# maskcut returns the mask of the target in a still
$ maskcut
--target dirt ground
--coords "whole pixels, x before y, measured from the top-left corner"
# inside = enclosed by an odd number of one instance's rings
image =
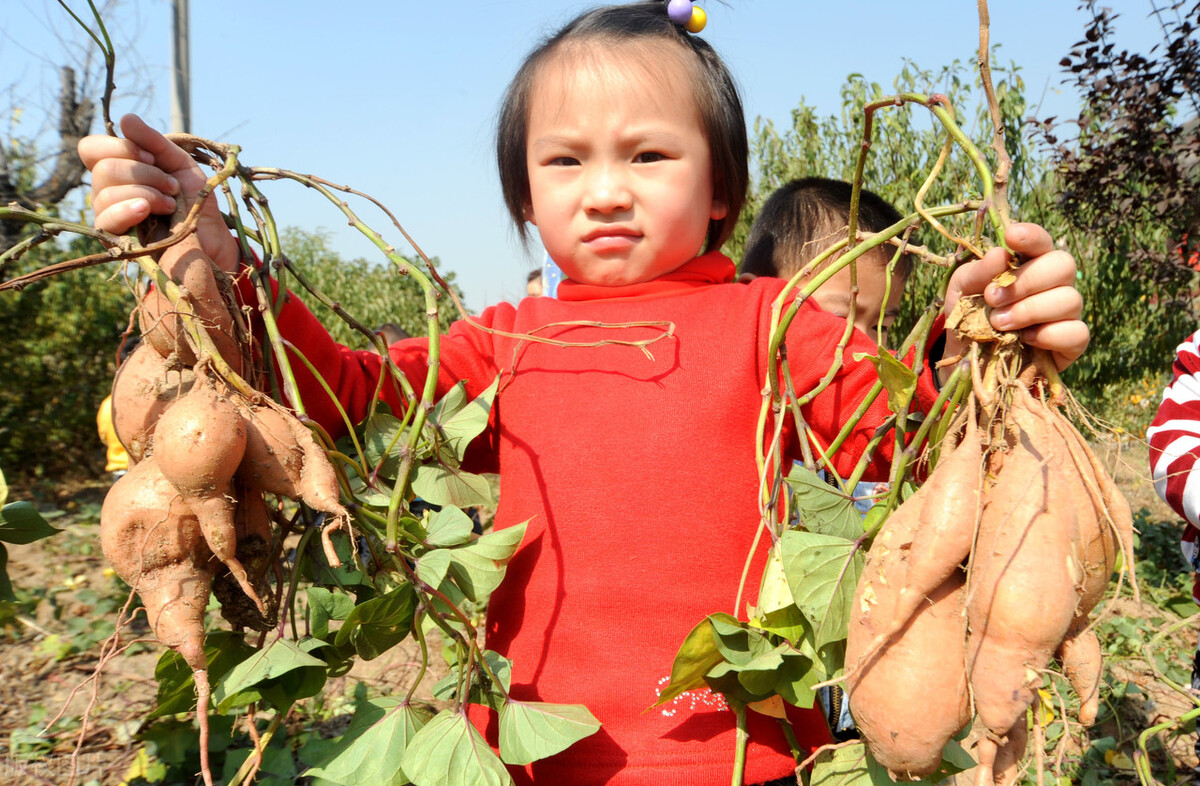
[[[98,543],[98,511],[107,483],[83,483],[42,508],[65,533],[36,543],[10,548],[8,570],[15,588],[38,595],[34,613],[0,620],[0,784],[64,784],[72,779],[72,754],[77,750],[75,783],[121,784],[138,754],[137,731],[155,704],[154,670],[162,650],[156,643],[137,643],[105,664],[99,682],[91,680],[99,663],[100,641],[122,600],[119,581],[107,571]],[[1176,718],[1195,705],[1160,681],[1153,667],[1133,656],[1109,664],[1112,677],[1138,685],[1141,690],[1122,698],[1113,728],[1093,729],[1090,740],[1107,735],[1128,744],[1140,730]],[[1107,458],[1134,511],[1148,510],[1145,520],[1179,526],[1178,517],[1156,496],[1149,481],[1144,448],[1135,443],[1102,447],[1099,452]],[[360,681],[384,696],[407,686],[419,665],[411,639],[373,662],[356,664],[352,671],[327,685],[326,697],[348,697]],[[1152,758],[1171,759],[1182,773],[1196,765],[1192,734],[1159,735],[1162,743],[1152,751]],[[1109,613],[1135,620],[1162,620],[1161,609],[1124,596],[1109,604]],[[324,735],[335,736],[348,724],[349,715],[332,713],[324,723]],[[1193,646],[1196,631],[1187,626],[1174,635],[1183,653]],[[1131,772],[1128,778],[1106,779],[1104,783],[1137,783]],[[45,732],[46,725],[57,713],[64,719]],[[87,711],[94,720],[85,730],[80,719]],[[134,630],[125,640],[149,634]]]

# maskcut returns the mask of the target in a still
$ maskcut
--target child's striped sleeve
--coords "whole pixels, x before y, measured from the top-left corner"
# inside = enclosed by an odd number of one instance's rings
[[[1164,391],[1161,404],[1147,434],[1150,451],[1150,465],[1157,493],[1190,524],[1183,537],[1183,552],[1194,572],[1198,569],[1197,539],[1200,522],[1200,472],[1195,471],[1200,463],[1200,332],[1196,332],[1177,348],[1173,380]]]

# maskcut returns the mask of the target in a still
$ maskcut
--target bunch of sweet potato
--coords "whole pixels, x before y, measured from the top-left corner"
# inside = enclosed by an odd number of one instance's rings
[[[1132,523],[1129,506],[1089,446],[1056,404],[1046,401],[1038,386],[1015,378],[1003,383],[999,392],[975,391],[987,404],[977,424],[974,405],[962,413],[957,446],[943,450],[943,457],[922,487],[892,513],[875,539],[854,599],[846,654],[847,686],[852,714],[873,756],[899,779],[924,777],[937,770],[946,743],[977,716],[981,727],[976,785],[1014,782],[1026,744],[1026,714],[1054,657],[1080,699],[1079,721],[1088,726],[1096,719],[1101,671],[1100,648],[1088,616],[1104,594],[1119,552],[1131,549]]]
[[[193,234],[164,250],[159,266],[180,288],[175,303],[158,287],[139,302],[138,315],[145,340],[118,369],[113,390],[113,428],[131,456],[132,467],[110,490],[101,509],[102,550],[116,572],[139,593],[156,637],[183,657],[195,674],[203,732],[209,690],[204,649],[205,613],[211,591],[221,600],[223,614],[236,625],[264,631],[274,625],[278,601],[265,579],[280,549],[264,494],[291,497],[344,521],[347,513],[339,501],[337,480],[327,457],[310,433],[292,414],[262,397],[251,400],[236,391],[230,380],[249,371],[252,359],[227,276],[205,256]],[[189,335],[184,315],[190,312],[193,333]],[[211,340],[197,339],[197,329]]]

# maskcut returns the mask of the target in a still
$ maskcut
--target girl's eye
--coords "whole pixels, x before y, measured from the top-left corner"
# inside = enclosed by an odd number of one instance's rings
[[[579,164],[578,160],[572,157],[566,156],[560,156],[552,159],[547,163],[551,166],[575,166]]]
[[[635,157],[635,162],[640,163],[652,163],[663,160],[664,160],[668,157],[663,154],[658,152],[649,151],[640,153]]]

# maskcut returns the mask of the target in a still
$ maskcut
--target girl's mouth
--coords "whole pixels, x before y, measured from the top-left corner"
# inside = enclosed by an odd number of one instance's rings
[[[617,229],[606,229],[591,232],[586,235],[583,240],[585,246],[590,250],[596,253],[617,252],[628,250],[637,244],[641,240],[641,235],[629,230]]]

